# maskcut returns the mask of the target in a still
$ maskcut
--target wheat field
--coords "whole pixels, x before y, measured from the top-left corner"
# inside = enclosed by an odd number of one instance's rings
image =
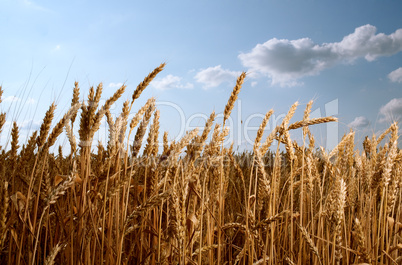
[[[197,129],[188,132],[178,141],[169,141],[169,132],[160,132],[159,120],[160,114],[152,97],[140,109],[134,102],[166,64],[161,64],[139,84],[116,118],[111,114],[110,108],[122,95],[126,88],[123,84],[101,107],[102,84],[90,88],[86,101],[81,101],[79,84],[75,83],[70,108],[58,122],[54,120],[55,104],[51,105],[45,115],[39,130],[34,132],[25,144],[19,143],[19,129],[17,123],[13,121],[10,149],[0,148],[0,264],[220,264],[402,264],[402,215],[401,211],[402,151],[398,149],[398,126],[395,122],[381,135],[366,137],[361,147],[355,147],[354,131],[349,131],[332,151],[317,147],[309,127],[319,123],[336,122],[335,117],[309,118],[312,102],[307,103],[302,120],[290,122],[299,104],[292,105],[283,121],[263,139],[264,130],[274,110],[268,110],[259,128],[252,150],[240,153],[233,152],[233,146],[225,147],[223,143],[230,130],[224,125],[230,115],[247,73],[240,75],[225,107],[222,125],[217,122],[215,112],[211,113],[202,131]],[[107,144],[98,143],[97,148],[91,148],[95,133],[99,130],[102,117],[106,117],[109,132]],[[67,134],[70,152],[66,155],[60,145],[57,153],[49,152],[63,132]],[[302,130],[303,144],[292,141],[290,132],[294,130]],[[7,113],[0,113],[0,130],[7,118]],[[158,140],[163,133],[163,144]],[[136,114],[129,119],[130,113]]]

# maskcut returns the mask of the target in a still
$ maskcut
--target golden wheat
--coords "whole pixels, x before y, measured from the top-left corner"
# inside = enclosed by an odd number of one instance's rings
[[[323,147],[316,149],[314,137],[310,131],[310,126],[336,121],[335,117],[309,118],[313,101],[307,103],[302,120],[289,122],[295,115],[298,103],[293,104],[281,124],[271,130],[264,142],[262,138],[273,110],[268,111],[260,124],[252,151],[240,153],[233,151],[233,142],[228,148],[224,145],[230,130],[226,124],[247,74],[240,75],[224,110],[222,123],[217,122],[215,112],[211,113],[201,133],[197,128],[188,132],[180,139],[169,142],[167,131],[160,135],[160,112],[156,108],[155,98],[151,98],[129,119],[134,102],[166,64],[161,64],[146,77],[135,89],[130,100],[124,102],[120,114],[113,117],[109,107],[122,96],[127,86],[120,87],[103,105],[99,106],[103,86],[90,87],[86,101],[79,101],[80,90],[78,83],[74,83],[71,107],[53,127],[54,103],[47,111],[39,131],[31,134],[26,144],[20,144],[18,122],[12,122],[10,150],[0,149],[0,264],[256,264],[398,264],[402,255],[402,188],[402,152],[398,147],[399,127],[396,122],[378,137],[365,137],[362,153],[355,148],[355,132],[348,132],[336,147],[328,153]],[[98,141],[96,154],[92,149],[93,136],[98,130],[105,114],[109,131],[107,147]],[[56,145],[64,127],[71,153],[65,156],[62,147]],[[303,130],[303,143],[292,140],[290,131]],[[0,113],[0,130],[6,120],[6,113]],[[159,137],[163,137],[163,150],[158,150]],[[147,130],[149,130],[143,153],[141,147]],[[136,135],[130,135],[137,126]],[[55,154],[49,149],[55,145]]]

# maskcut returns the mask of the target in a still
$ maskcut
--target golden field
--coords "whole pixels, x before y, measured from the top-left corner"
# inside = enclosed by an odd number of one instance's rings
[[[224,125],[230,115],[246,74],[240,75],[225,107],[222,125],[215,121],[216,115],[212,112],[203,129],[190,131],[178,141],[168,141],[168,132],[163,133],[163,143],[159,143],[159,112],[152,97],[142,108],[134,110],[135,101],[156,75],[165,68],[162,63],[140,83],[117,117],[111,115],[110,108],[122,95],[126,88],[123,84],[101,107],[102,83],[96,88],[91,87],[86,101],[80,101],[80,87],[75,83],[70,108],[59,121],[53,119],[56,106],[52,104],[46,113],[40,129],[32,134],[25,144],[19,143],[19,127],[14,121],[11,133],[11,147],[0,149],[0,264],[270,264],[402,264],[402,222],[401,203],[402,171],[402,151],[398,149],[398,126],[395,122],[383,134],[366,138],[360,151],[355,148],[353,130],[344,136],[337,147],[328,153],[322,148],[317,148],[309,127],[317,124],[337,121],[332,117],[309,119],[312,102],[308,103],[301,121],[290,122],[297,108],[297,103],[291,106],[284,120],[263,140],[265,128],[273,111],[268,111],[259,128],[252,151],[240,153],[233,152],[233,145],[227,148],[222,144],[230,130]],[[99,143],[95,151],[90,147],[105,115],[109,131],[107,144]],[[56,154],[49,151],[64,130],[68,138],[70,153],[64,156],[62,146]],[[302,144],[292,140],[289,132],[294,130],[302,130],[304,140]],[[0,113],[0,129],[4,124],[8,114]],[[130,113],[136,114],[129,119]]]

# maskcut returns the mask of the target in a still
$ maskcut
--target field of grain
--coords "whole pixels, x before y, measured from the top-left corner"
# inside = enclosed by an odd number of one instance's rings
[[[263,133],[273,111],[268,111],[259,128],[253,149],[248,152],[237,153],[222,144],[229,132],[225,124],[233,108],[246,74],[240,75],[224,110],[223,124],[215,122],[216,114],[212,112],[203,129],[190,131],[178,141],[168,141],[168,132],[163,133],[163,147],[158,142],[160,133],[159,114],[152,97],[140,109],[134,102],[156,75],[165,67],[161,64],[140,83],[117,117],[111,115],[110,108],[122,95],[127,87],[123,86],[100,107],[102,85],[90,89],[87,101],[81,101],[79,84],[75,84],[70,108],[59,122],[53,119],[56,106],[52,104],[46,113],[39,131],[34,132],[24,146],[19,141],[19,128],[14,121],[11,133],[11,149],[0,148],[0,264],[244,264],[402,264],[402,215],[401,211],[402,151],[398,149],[398,126],[395,122],[381,135],[367,137],[360,148],[355,148],[353,130],[344,136],[337,147],[329,153],[316,145],[308,126],[337,121],[332,117],[309,119],[312,102],[307,104],[302,121],[291,121],[298,104],[292,105],[283,121],[263,140]],[[96,150],[91,149],[93,139],[106,115],[109,133],[106,147],[99,142]],[[68,136],[70,152],[64,156],[61,146],[57,155],[49,151],[64,130]],[[297,143],[290,138],[291,130],[303,130],[304,144]],[[4,125],[8,113],[0,113],[0,128]],[[137,113],[130,120],[129,113]]]

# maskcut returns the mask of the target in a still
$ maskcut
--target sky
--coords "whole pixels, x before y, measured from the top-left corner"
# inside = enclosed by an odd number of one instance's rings
[[[124,101],[131,98],[132,93],[145,76],[161,63],[166,61],[166,67],[135,102],[131,116],[151,97],[155,97],[160,113],[161,132],[168,131],[170,140],[177,140],[188,130],[198,127],[202,129],[208,116],[214,110],[218,115],[218,121],[222,121],[222,113],[238,76],[245,70],[247,75],[230,120],[231,133],[226,144],[234,142],[239,151],[252,148],[257,129],[265,113],[271,109],[275,111],[266,129],[265,136],[280,123],[292,104],[298,100],[299,106],[291,122],[301,119],[307,103],[314,99],[311,117],[336,116],[339,120],[337,124],[316,125],[312,130],[319,145],[331,150],[341,138],[352,129],[356,132],[356,143],[360,149],[365,136],[383,132],[391,123],[402,120],[402,2],[387,0],[341,0],[337,1],[317,0],[272,0],[124,1],[102,1],[0,0],[0,83],[4,91],[0,110],[7,113],[7,121],[0,136],[0,145],[7,146],[12,122],[18,121],[21,143],[39,127],[46,111],[53,101],[57,104],[54,125],[69,108],[75,80],[80,83],[82,101],[86,99],[90,87],[103,83],[103,102],[123,84],[128,85],[125,94],[112,108],[112,114],[118,116]],[[107,141],[107,128],[104,122],[95,140]],[[301,131],[292,133],[292,138],[301,141]],[[57,144],[68,145],[62,136]]]

